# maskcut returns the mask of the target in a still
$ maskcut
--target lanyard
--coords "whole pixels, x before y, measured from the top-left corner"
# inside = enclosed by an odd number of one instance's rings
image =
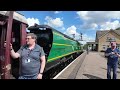
[[[27,50],[29,50],[27,54],[27,59],[29,57],[31,52],[32,52],[32,48],[31,50],[29,49]]]

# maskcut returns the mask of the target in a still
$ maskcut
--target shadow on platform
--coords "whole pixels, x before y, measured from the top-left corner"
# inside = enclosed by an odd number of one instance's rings
[[[82,74],[85,76],[89,78],[90,79],[103,79],[101,78],[93,75],[87,74]]]

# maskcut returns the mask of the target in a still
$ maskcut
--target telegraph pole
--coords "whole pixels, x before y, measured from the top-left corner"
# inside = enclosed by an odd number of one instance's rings
[[[73,38],[75,38],[75,34],[71,34],[73,35]]]
[[[83,37],[82,39],[83,36],[82,35],[84,34],[80,33],[79,37],[80,37],[78,41],[83,41]]]

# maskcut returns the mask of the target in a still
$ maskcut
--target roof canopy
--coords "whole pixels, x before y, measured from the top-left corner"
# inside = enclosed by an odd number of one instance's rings
[[[24,15],[21,14],[17,12],[14,12],[13,19],[17,20],[18,21],[22,22],[26,24],[28,24],[27,21],[27,20]],[[0,14],[4,16],[8,16],[9,11],[0,11]]]

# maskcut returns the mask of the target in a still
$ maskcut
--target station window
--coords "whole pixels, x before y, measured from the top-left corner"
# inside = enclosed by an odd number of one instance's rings
[[[106,45],[103,45],[103,49],[105,50],[106,49]]]

